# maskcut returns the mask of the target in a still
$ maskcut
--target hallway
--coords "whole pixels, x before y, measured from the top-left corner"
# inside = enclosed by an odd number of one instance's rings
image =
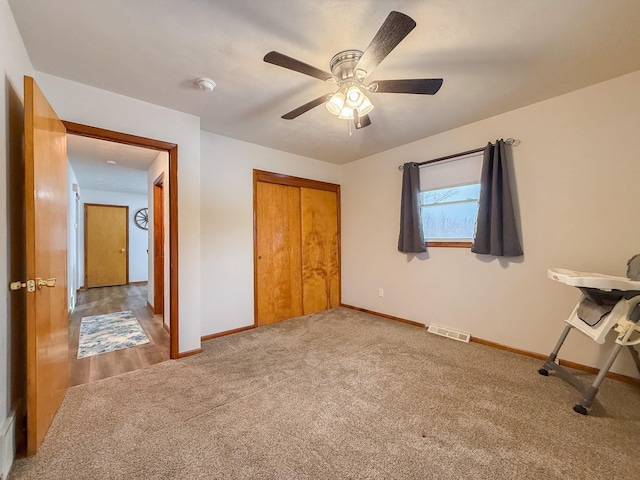
[[[78,302],[69,320],[69,347],[70,387],[140,369],[169,359],[169,333],[162,325],[162,315],[154,315],[147,306],[147,283],[79,290],[78,295]],[[149,338],[150,343],[79,359],[77,357],[80,325],[83,317],[121,311],[131,310]]]

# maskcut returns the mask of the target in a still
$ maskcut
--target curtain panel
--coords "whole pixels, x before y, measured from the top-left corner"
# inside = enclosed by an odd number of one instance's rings
[[[419,253],[426,252],[426,247],[423,232],[420,211],[420,203],[419,199],[420,191],[420,181],[419,166],[415,163],[404,163],[403,168],[402,193],[401,200],[400,230],[398,244],[398,251],[405,253]]]
[[[487,254],[495,256],[519,256],[523,254],[517,230],[510,187],[504,140],[498,140],[493,146],[490,142],[485,149],[481,177],[481,185],[476,230],[471,251],[478,254]]]

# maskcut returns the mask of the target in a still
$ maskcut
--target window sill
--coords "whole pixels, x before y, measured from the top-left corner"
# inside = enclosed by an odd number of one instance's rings
[[[472,248],[472,242],[468,241],[455,241],[447,242],[439,241],[429,242],[425,242],[427,247],[435,247],[458,248]]]

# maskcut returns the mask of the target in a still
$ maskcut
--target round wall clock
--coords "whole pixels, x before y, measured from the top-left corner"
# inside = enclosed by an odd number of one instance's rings
[[[136,225],[140,228],[146,230],[148,230],[148,208],[143,208],[141,209],[140,209],[135,213],[134,218]]]

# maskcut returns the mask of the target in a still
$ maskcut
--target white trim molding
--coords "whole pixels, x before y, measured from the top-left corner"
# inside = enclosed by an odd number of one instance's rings
[[[6,479],[11,468],[15,455],[15,419],[16,417],[15,412],[11,412],[5,420],[0,428],[0,480]]]

